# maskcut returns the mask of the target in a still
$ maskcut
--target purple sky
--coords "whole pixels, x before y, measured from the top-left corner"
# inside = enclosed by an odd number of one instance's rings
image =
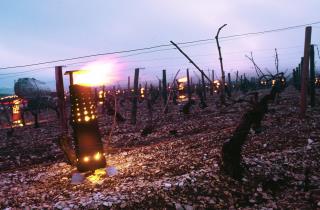
[[[95,0],[89,1],[67,0],[44,1],[38,0],[22,0],[18,2],[10,1],[1,1],[0,6],[0,67],[12,66],[106,52],[138,48],[162,44],[168,44],[170,40],[181,42],[201,39],[214,38],[217,30],[224,23],[229,24],[221,31],[221,36],[225,36],[285,27],[320,21],[319,11],[320,1],[316,0],[303,1],[299,0],[266,1],[248,0],[227,0],[223,1],[205,0],[160,0],[156,1],[140,0],[116,0],[102,1]],[[253,74],[252,64],[243,56],[252,50],[259,66],[274,71],[274,48],[278,48],[281,70],[291,69],[296,66],[303,54],[304,34],[304,28],[255,36],[249,36],[236,39],[226,39],[221,41],[225,70],[233,75],[237,69],[242,73]],[[132,76],[136,67],[146,67],[141,72],[141,81],[152,81],[161,75],[163,69],[167,69],[169,80],[178,69],[184,70],[188,67],[193,74],[195,70],[177,50],[168,50],[126,57],[116,57],[118,64],[114,71],[120,83],[127,80],[127,76]],[[106,59],[106,57],[93,58],[31,67],[1,70],[0,75],[0,87],[12,87],[14,80],[21,77],[32,77],[45,81],[53,88],[54,82],[54,68],[45,69],[21,74],[3,75],[7,73],[12,73],[59,65],[66,65],[77,62]],[[218,56],[216,45],[213,41],[199,45],[183,48],[203,70],[215,69],[216,77],[220,75]],[[320,45],[320,24],[313,26],[312,43]],[[73,70],[81,67],[85,64],[71,65],[64,70]],[[184,76],[185,71],[181,71],[180,77]],[[125,56],[129,53],[118,56]]]

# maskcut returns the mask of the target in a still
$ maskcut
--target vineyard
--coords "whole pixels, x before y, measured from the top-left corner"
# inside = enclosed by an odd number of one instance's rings
[[[169,41],[170,43],[142,48],[102,53],[22,65],[0,67],[0,70],[9,71],[24,68],[28,70],[0,74],[5,80],[14,75],[13,94],[0,94],[0,208],[5,209],[176,209],[181,210],[204,209],[320,209],[320,81],[318,44],[312,41],[313,28],[320,22],[315,23],[226,36],[222,35],[229,26],[225,24],[219,27],[214,38],[182,42]],[[290,69],[280,66],[284,53],[275,47],[267,52],[273,63],[272,69],[263,66],[253,51],[242,54],[251,67],[247,71],[231,70],[224,58],[223,42],[304,28],[304,45],[287,49],[299,48],[304,53],[294,62],[295,67]],[[111,61],[128,57],[162,52],[172,51],[189,63],[187,67],[154,69],[137,65],[125,76],[117,72],[120,61],[115,65]],[[199,45],[216,44],[218,69],[204,70],[188,49]],[[35,72],[44,69],[54,70],[51,87],[34,76]],[[49,65],[53,66],[30,70],[29,67]],[[26,73],[32,76],[20,76]]]
[[[107,165],[116,167],[119,174],[112,176],[87,174],[88,178],[82,184],[73,185],[70,180],[76,169],[65,163],[64,155],[57,145],[57,131],[59,126],[56,120],[42,123],[40,128],[34,128],[30,125],[16,129],[9,143],[5,138],[1,138],[1,190],[1,206],[21,207],[26,206],[43,208],[53,206],[57,208],[106,208],[110,207],[121,208],[147,208],[151,207],[162,208],[211,208],[224,209],[230,207],[241,208],[290,208],[309,209],[315,207],[320,196],[317,187],[319,183],[319,131],[319,109],[308,110],[306,120],[300,120],[297,114],[299,109],[297,91],[290,86],[282,93],[278,104],[271,104],[268,113],[262,123],[263,131],[258,134],[251,132],[248,136],[248,142],[243,149],[244,163],[247,168],[241,180],[234,180],[221,171],[221,147],[236,127],[243,112],[248,109],[247,105],[239,103],[225,109],[215,109],[217,97],[208,98],[208,108],[204,109],[195,106],[190,114],[186,116],[180,112],[178,106],[171,106],[167,114],[160,117],[157,122],[157,127],[152,134],[144,137],[140,134],[148,121],[147,106],[143,102],[139,104],[137,126],[133,126],[130,122],[123,122],[116,125],[108,148],[105,148]],[[112,116],[101,115],[99,125],[103,138],[107,141],[112,124]],[[130,107],[128,100],[120,110],[125,117]],[[161,114],[161,104],[156,104],[154,115]],[[1,136],[6,136],[3,129]],[[13,199],[7,200],[7,196]]]

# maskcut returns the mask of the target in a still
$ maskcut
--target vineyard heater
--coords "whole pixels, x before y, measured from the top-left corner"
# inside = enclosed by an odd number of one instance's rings
[[[95,101],[95,96],[90,86],[85,86],[80,84],[76,84],[70,83],[70,91],[71,113],[71,122],[73,130],[74,143],[77,160],[77,167],[80,172],[91,171],[100,168],[104,168],[106,165],[106,161],[105,157],[103,153],[103,145],[98,125],[97,116],[97,109]],[[72,73],[68,72],[72,78]]]

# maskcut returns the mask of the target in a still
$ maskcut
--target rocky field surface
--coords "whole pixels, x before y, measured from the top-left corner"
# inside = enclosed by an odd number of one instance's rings
[[[220,155],[223,142],[228,139],[239,122],[243,113],[249,108],[248,104],[238,103],[227,107],[217,108],[216,99],[209,96],[208,108],[202,110],[196,104],[190,114],[186,116],[179,111],[179,106],[170,105],[168,114],[161,114],[161,103],[155,105],[154,118],[156,122],[156,130],[147,136],[141,136],[141,131],[148,121],[147,107],[144,102],[139,104],[138,121],[136,126],[131,125],[129,120],[115,126],[108,147],[105,148],[108,167],[115,167],[118,173],[110,175],[103,170],[85,174],[86,179],[81,184],[73,184],[70,179],[77,169],[67,164],[62,153],[56,143],[59,131],[56,119],[41,124],[39,128],[33,128],[32,125],[16,128],[13,137],[7,138],[5,129],[0,130],[0,208],[15,209],[27,208],[81,209],[202,209],[316,209],[320,207],[320,107],[308,108],[306,119],[299,119],[299,103],[298,92],[289,87],[281,96],[278,102],[270,104],[269,110],[262,122],[263,131],[258,134],[251,132],[243,150],[244,163],[246,170],[243,180],[234,180],[220,171]],[[100,128],[106,143],[112,126],[112,116],[100,115]],[[130,104],[126,104],[119,110],[127,119],[130,115]]]

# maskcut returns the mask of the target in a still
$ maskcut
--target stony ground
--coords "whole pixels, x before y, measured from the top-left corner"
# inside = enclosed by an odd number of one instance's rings
[[[259,134],[251,133],[243,150],[244,162],[247,168],[244,178],[240,181],[233,180],[220,171],[220,153],[223,142],[230,137],[245,110],[249,108],[247,104],[237,104],[224,108],[217,108],[211,99],[208,109],[201,110],[196,105],[189,117],[179,113],[179,107],[170,105],[170,113],[160,116],[160,105],[156,106],[154,115],[157,120],[157,128],[155,132],[146,137],[141,137],[140,132],[147,120],[146,107],[145,103],[140,104],[137,127],[126,122],[115,127],[110,145],[106,150],[107,165],[116,167],[118,173],[114,176],[86,174],[87,178],[82,184],[75,185],[71,184],[71,176],[75,172],[75,168],[65,163],[63,155],[55,143],[59,133],[57,121],[43,123],[40,128],[35,129],[31,126],[18,128],[12,138],[6,140],[6,130],[1,130],[0,149],[0,208],[49,208],[116,209],[120,208],[133,209],[315,209],[320,208],[320,108],[308,108],[306,119],[298,119],[298,93],[289,87],[281,96],[278,104],[271,104],[269,113],[263,119],[263,131]],[[111,127],[112,121],[111,116],[100,116],[101,132],[106,140]],[[129,116],[129,106],[121,107],[121,114]]]

